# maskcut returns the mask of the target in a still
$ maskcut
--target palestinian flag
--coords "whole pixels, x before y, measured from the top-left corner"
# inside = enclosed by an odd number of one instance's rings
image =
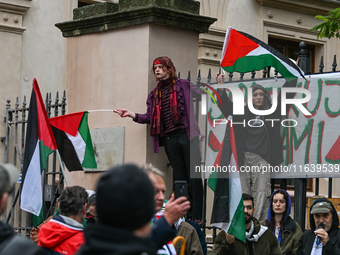
[[[90,132],[88,125],[88,112],[79,112],[60,116],[49,119],[58,147],[59,152],[61,157],[69,171],[85,170],[84,168],[90,169],[97,168]]]
[[[242,192],[236,150],[236,146],[233,127],[228,124],[225,138],[223,144],[221,166],[229,166],[230,171],[227,176],[220,176],[214,181],[211,183],[216,183],[213,190],[215,192],[212,216],[211,219],[211,224],[216,227],[222,229],[227,233],[233,236],[241,241],[246,242],[245,229],[245,222],[244,209],[242,196]],[[223,160],[228,161],[230,162],[223,162]]]
[[[53,135],[51,127],[49,124],[45,107],[41,95],[36,78],[33,81],[33,87],[30,101],[29,110],[24,157],[22,175],[22,182],[21,201],[20,205],[21,209],[33,214],[33,225],[37,226],[43,221],[42,208],[42,196],[41,173],[47,166],[47,160],[50,153],[57,148],[56,142]]]
[[[228,72],[237,72],[244,73],[263,69],[269,66],[273,67],[285,78],[292,79],[300,76],[304,77],[303,71],[287,57],[265,43],[250,35],[228,27],[225,38],[222,52],[222,56],[220,64],[222,68]]]

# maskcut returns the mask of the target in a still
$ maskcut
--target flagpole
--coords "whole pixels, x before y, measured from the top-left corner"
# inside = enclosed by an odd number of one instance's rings
[[[67,178],[66,177],[63,163],[61,159],[61,157],[59,153],[59,151],[57,148],[56,150],[58,157],[59,161],[63,176],[64,176],[66,186],[68,186]]]
[[[90,112],[88,113],[93,112],[112,112],[115,110],[109,109],[99,109],[97,110],[87,110],[87,112]]]

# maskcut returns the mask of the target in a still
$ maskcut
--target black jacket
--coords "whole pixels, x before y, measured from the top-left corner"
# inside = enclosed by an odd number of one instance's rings
[[[38,255],[42,254],[40,248],[30,240],[28,238],[22,237],[17,235],[14,230],[10,225],[3,223],[0,220],[0,254],[21,255],[23,254],[28,255]]]
[[[265,128],[268,136],[270,147],[270,165],[275,166],[280,165],[283,161],[283,151],[281,135],[280,130],[281,126],[281,91],[278,96],[277,106],[276,110],[271,114],[267,116],[262,116],[262,120],[264,123]],[[225,91],[219,93],[221,99],[222,105],[218,101],[220,110],[227,119],[229,115],[233,116],[233,123],[241,123],[245,120],[246,126],[248,121],[255,118],[255,114],[251,113],[247,106],[245,106],[244,111],[244,115],[233,115],[233,108],[233,104],[225,92]],[[236,145],[237,155],[239,166],[244,165],[244,153],[246,149],[245,140],[245,136],[246,128],[241,124],[234,124],[235,141]],[[296,87],[296,80],[292,80],[291,82],[286,82],[282,87]],[[286,98],[291,98],[293,95],[288,94]],[[279,121],[270,121],[274,119],[279,120]]]
[[[101,255],[141,255],[143,252],[143,255],[154,255],[158,252],[149,241],[135,236],[129,231],[123,229],[119,229],[103,225],[99,223],[85,227],[84,233],[86,241],[84,245],[78,250],[77,255],[94,255],[92,254]]]
[[[325,255],[331,255],[340,254],[340,241],[339,239],[340,235],[338,227],[339,225],[339,219],[335,209],[331,202],[332,208],[332,222],[331,229],[327,232],[329,236],[329,240],[327,244],[323,247],[322,254]],[[316,228],[315,222],[312,214],[310,214],[310,225],[311,229],[305,231],[301,238],[299,242],[299,247],[297,251],[297,255],[310,255],[311,253],[316,236],[315,236],[314,232]],[[330,201],[324,198],[316,199],[310,209],[310,212],[314,205],[319,202],[326,201],[330,203]]]

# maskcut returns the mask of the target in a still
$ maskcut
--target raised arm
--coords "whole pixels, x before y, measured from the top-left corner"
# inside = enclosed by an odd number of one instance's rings
[[[221,88],[220,87],[217,91],[221,99],[222,105],[218,99],[217,101],[218,105],[225,118],[228,118],[228,116],[233,114],[233,104],[230,99],[227,95],[225,89]],[[216,80],[218,83],[219,84],[223,84],[224,82],[224,76],[221,74],[217,74],[216,76]]]

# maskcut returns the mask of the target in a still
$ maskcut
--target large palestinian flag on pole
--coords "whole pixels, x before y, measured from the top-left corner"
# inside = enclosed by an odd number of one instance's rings
[[[245,229],[245,222],[244,209],[242,195],[242,191],[239,173],[239,169],[236,151],[236,146],[233,126],[229,124],[228,125],[223,143],[220,165],[221,167],[225,166],[231,169],[227,175],[225,174],[218,176],[211,174],[211,177],[208,182],[214,192],[214,200],[211,223],[214,226],[224,230],[227,233],[233,236],[241,241],[246,242]]]
[[[36,226],[40,224],[43,220],[42,209],[42,196],[41,173],[47,166],[47,160],[50,153],[57,148],[56,142],[53,135],[51,127],[48,122],[48,119],[45,107],[43,102],[38,84],[36,79],[33,80],[33,87],[30,101],[26,137],[23,166],[22,175],[23,184],[22,185],[21,199],[20,208],[33,214],[33,225]]]
[[[292,79],[300,76],[304,77],[303,71],[287,57],[270,46],[254,37],[250,35],[228,27],[226,34],[222,51],[222,55],[220,64],[223,69],[228,72],[237,72],[244,73],[263,69],[269,66],[274,67],[284,78]]]
[[[69,171],[83,170],[84,168],[91,169],[97,168],[92,141],[88,124],[88,112],[84,111],[60,116],[49,119],[58,147],[60,155],[66,166]]]

